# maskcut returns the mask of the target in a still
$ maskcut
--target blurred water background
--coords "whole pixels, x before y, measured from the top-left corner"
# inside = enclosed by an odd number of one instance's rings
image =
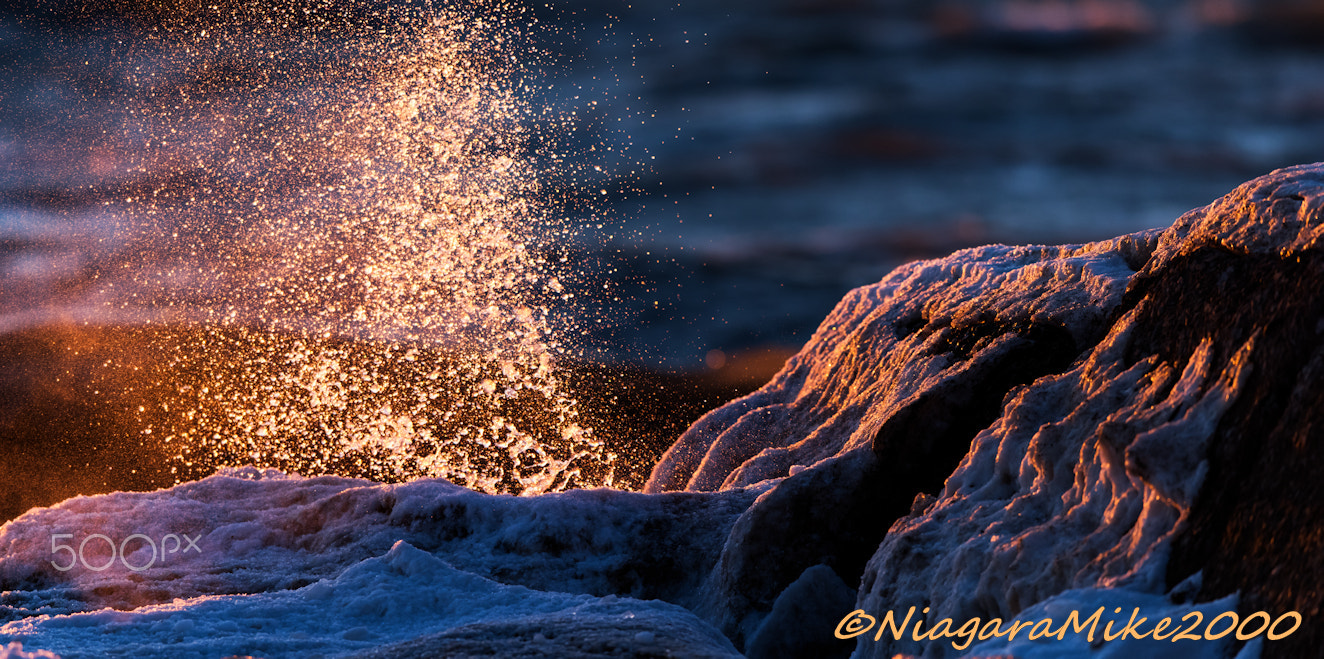
[[[597,234],[572,246],[572,260],[596,274],[580,281],[582,312],[596,319],[580,337],[600,360],[684,369],[719,369],[743,355],[781,355],[800,346],[845,290],[875,281],[899,263],[984,243],[1085,242],[1169,223],[1182,212],[1210,201],[1241,181],[1279,166],[1321,160],[1324,121],[1324,12],[1313,2],[1212,0],[789,0],[652,3],[582,0],[536,7],[544,24],[571,26],[548,40],[562,64],[550,71],[545,103],[578,106],[584,144],[608,145],[575,156],[601,160],[603,175],[583,184],[604,198],[582,221]],[[133,118],[114,102],[151,45],[141,39],[162,10],[146,3],[45,2],[9,7],[0,19],[0,332],[68,318],[119,322],[107,302],[106,284],[117,267],[151,268],[153,236],[129,236],[103,220],[108,206],[170,178],[171,185],[190,186],[189,174],[162,162],[160,173],[127,175]],[[268,91],[297,98],[298,88]]]

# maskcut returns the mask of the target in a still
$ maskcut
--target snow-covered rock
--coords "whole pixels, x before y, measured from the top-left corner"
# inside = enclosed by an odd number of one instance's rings
[[[952,657],[1307,656],[1323,639],[1316,625],[1324,597],[1324,506],[1318,411],[1324,401],[1324,165],[1274,171],[1171,226],[1092,244],[1055,247],[987,246],[908,265],[846,296],[803,350],[763,389],[707,414],[680,438],[655,469],[645,494],[596,490],[521,498],[478,494],[438,480],[392,485],[239,469],[157,492],[82,497],[30,512],[0,528],[0,645],[0,656],[280,656],[752,656]],[[1146,639],[1089,640],[1082,635],[922,639],[882,632],[883,616],[912,609],[929,630],[979,620],[1027,626],[1101,611],[1100,628],[1132,619],[1298,611],[1305,623],[1288,638],[1167,643]],[[842,640],[834,636],[862,614],[877,618],[880,628]]]

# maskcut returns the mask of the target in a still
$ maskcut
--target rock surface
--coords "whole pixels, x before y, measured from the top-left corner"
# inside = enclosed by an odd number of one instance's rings
[[[700,418],[665,454],[643,494],[596,490],[528,498],[483,496],[436,480],[394,485],[236,470],[158,492],[81,497],[24,515],[0,528],[0,641],[77,657],[132,650],[149,657],[172,652],[393,657],[413,654],[615,656],[987,656],[1307,656],[1323,641],[1317,622],[1324,595],[1321,430],[1315,412],[1324,401],[1324,164],[1275,171],[1180,219],[1171,227],[1085,245],[1054,247],[987,246],[908,265],[846,296],[802,351],[762,389]],[[922,641],[870,633],[838,641],[832,629],[853,607],[878,617],[914,606],[927,621],[1064,619],[1069,611],[1136,610],[1146,617],[1299,612],[1305,623],[1285,639],[1167,644],[1150,640],[1014,639]],[[163,536],[172,532],[199,535],[206,552],[180,553],[147,570],[60,570],[52,565],[52,533]],[[148,562],[145,545],[127,556],[134,565]]]

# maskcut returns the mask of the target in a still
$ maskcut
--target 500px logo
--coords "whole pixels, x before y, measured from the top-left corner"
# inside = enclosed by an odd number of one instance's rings
[[[132,571],[141,571],[150,568],[160,558],[163,565],[167,554],[174,553],[184,554],[191,550],[201,554],[201,550],[196,543],[202,536],[191,537],[187,534],[165,534],[160,541],[160,549],[158,553],[158,544],[145,534],[136,533],[126,537],[117,545],[113,539],[106,535],[98,533],[87,535],[78,545],[77,551],[71,544],[59,544],[59,540],[75,538],[74,534],[63,533],[51,535],[51,554],[56,555],[66,551],[70,558],[65,565],[51,559],[51,565],[60,571],[68,571],[81,563],[85,569],[99,572],[107,569],[113,565],[117,558],[127,568]],[[94,540],[91,550],[99,549],[103,544],[110,547],[109,556],[102,564],[88,563],[87,556],[89,546]],[[144,563],[135,565],[129,561],[128,557],[144,546],[151,548],[151,559]],[[102,552],[93,552],[93,560],[99,560]],[[136,541],[146,544],[138,544],[133,547],[134,551],[129,551],[130,544]],[[173,549],[167,542],[173,540]]]

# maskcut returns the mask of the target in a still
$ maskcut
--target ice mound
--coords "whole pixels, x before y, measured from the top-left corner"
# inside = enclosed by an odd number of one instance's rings
[[[762,390],[708,414],[683,435],[655,469],[648,490],[722,491],[773,478],[777,482],[737,522],[697,609],[744,648],[782,647],[764,635],[793,633],[765,624],[807,569],[824,564],[860,592],[855,606],[870,612],[930,607],[929,619],[1011,618],[1068,590],[1097,589],[1101,598],[1164,594],[1194,575],[1200,602],[1242,592],[1241,609],[1318,614],[1322,598],[1318,541],[1324,520],[1300,493],[1321,501],[1320,457],[1311,457],[1312,413],[1324,399],[1324,296],[1312,282],[1320,282],[1324,166],[1308,165],[1275,171],[1180,219],[1171,227],[1086,245],[1058,247],[983,247],[901,267],[879,283],[850,292],[796,357]],[[948,643],[887,642],[857,640],[856,656],[890,657],[899,652],[938,657],[958,654]],[[1288,656],[1314,646],[1311,633],[1300,632],[1265,649]],[[1183,652],[1224,652],[1212,642]]]
[[[253,469],[233,470],[167,490],[75,498],[0,526],[0,645],[0,657],[25,657],[44,650],[64,656],[732,656],[982,657],[1305,656],[1324,639],[1312,622],[1321,612],[1324,478],[1315,411],[1324,407],[1324,216],[1324,164],[1274,171],[1170,226],[1085,246],[987,246],[904,266],[880,282],[849,293],[801,352],[762,390],[713,411],[687,431],[656,466],[645,494],[591,489],[533,497],[487,496],[434,479],[389,486],[342,478],[303,478]],[[1172,643],[1124,638],[1091,642],[1082,636],[920,640],[865,633],[843,641],[834,636],[852,611],[903,616],[911,606],[926,620],[1034,622],[1102,609],[1120,627],[1134,610],[1141,617],[1299,612],[1306,623],[1287,638]]]
[[[9,627],[19,637],[32,628],[57,638],[47,646],[67,656],[106,656],[114,648],[132,649],[136,655],[185,656],[251,655],[256,656],[305,656],[369,648],[429,635],[428,644],[440,649],[477,640],[490,647],[529,642],[551,655],[619,644],[660,647],[659,636],[670,646],[709,656],[735,656],[725,638],[681,607],[657,601],[544,592],[499,583],[454,568],[431,554],[400,541],[385,555],[359,562],[332,579],[321,580],[299,589],[234,596],[205,596],[162,605],[141,606],[130,612],[110,610],[52,618],[30,618]],[[653,643],[643,643],[634,637],[646,631],[654,635]],[[388,651],[385,656],[405,656]]]
[[[543,636],[535,645],[550,655],[608,647],[667,647],[702,656],[735,655],[728,641],[686,609],[660,600],[686,601],[713,563],[732,519],[752,501],[753,493],[733,492],[718,497],[680,493],[660,497],[607,490],[577,491],[540,497],[488,496],[433,479],[392,486],[332,477],[305,479],[257,469],[233,470],[167,490],[74,498],[49,509],[35,509],[0,530],[0,595],[1,638],[56,651],[63,657],[100,656],[130,647],[146,656],[284,656],[335,655],[429,637],[433,648]],[[106,548],[134,535],[118,559]],[[71,556],[86,562],[63,571]]]

